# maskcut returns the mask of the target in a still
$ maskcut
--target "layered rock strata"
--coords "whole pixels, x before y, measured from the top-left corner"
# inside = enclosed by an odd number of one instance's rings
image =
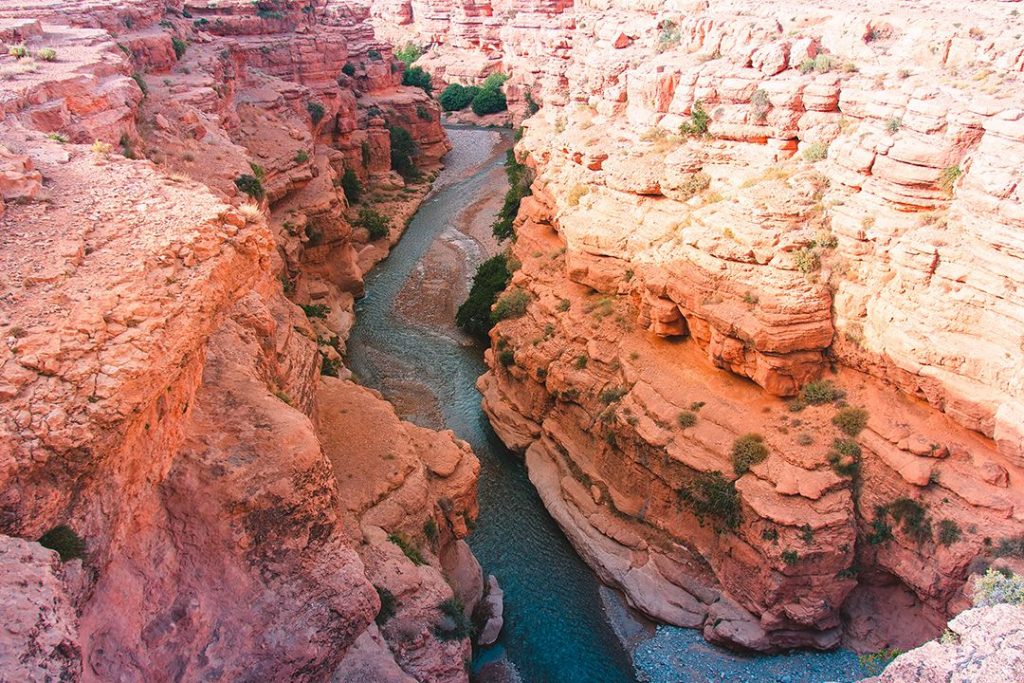
[[[10,648],[3,647],[4,674],[72,680],[349,680],[353,671],[377,671],[393,680],[465,681],[469,642],[461,632],[449,636],[439,604],[458,595],[468,614],[482,593],[481,570],[462,540],[476,515],[476,457],[450,433],[438,434],[400,421],[388,403],[345,380],[340,358],[364,272],[385,255],[429,185],[392,172],[392,129],[404,128],[415,147],[412,162],[429,178],[448,146],[435,104],[420,90],[401,87],[401,65],[375,36],[363,9],[340,2],[280,2],[6,3],[0,11],[3,126],[0,135],[0,335],[0,529]],[[32,540],[68,526],[84,544],[63,563]],[[362,206],[392,218],[389,234],[372,236],[356,219]],[[341,186],[346,170],[364,187],[361,207],[351,206]]]
[[[703,629],[709,639],[760,650],[848,643],[864,649],[919,644],[968,604],[961,586],[994,555],[1013,551],[1024,527],[1022,350],[1024,303],[1015,284],[1024,277],[1019,160],[1024,157],[1020,56],[1009,4],[977,2],[961,23],[928,9],[873,4],[870,15],[835,3],[800,4],[583,2],[570,7],[540,2],[509,6],[497,37],[482,38],[488,19],[468,23],[469,5],[448,6],[447,23],[418,5],[388,4],[412,39],[438,30],[425,65],[475,50],[512,76],[507,88],[544,104],[526,123],[518,157],[535,169],[534,196],[522,202],[513,253],[522,263],[510,286],[529,301],[525,315],[497,324],[481,388],[491,423],[509,446],[522,452],[545,503],[587,561],[636,605],[659,620]],[[830,396],[795,413],[785,402],[825,378]],[[535,13],[558,15],[530,34],[526,29]],[[754,464],[732,459],[754,443]],[[480,40],[463,40],[471,24]]]

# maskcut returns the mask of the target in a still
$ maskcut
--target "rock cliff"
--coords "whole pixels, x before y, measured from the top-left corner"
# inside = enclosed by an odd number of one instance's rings
[[[512,253],[523,265],[512,277],[505,319],[492,330],[491,371],[479,381],[485,408],[504,442],[524,453],[531,478],[576,548],[604,580],[623,589],[633,604],[661,621],[702,629],[709,640],[765,651],[797,646],[909,647],[934,636],[948,617],[969,606],[961,587],[994,555],[1018,553],[1024,518],[1024,302],[1018,284],[1024,276],[1022,59],[1015,3],[979,2],[955,22],[937,8],[880,3],[857,10],[841,3],[587,2],[377,3],[380,19],[398,24],[394,39],[431,43],[424,62],[455,78],[451,64],[507,71],[511,102],[530,97],[544,106],[526,122],[517,154],[534,172],[533,194],[521,203]]]
[[[420,90],[400,86],[402,66],[369,26],[365,9],[337,1],[52,3],[27,0],[0,7],[0,289],[0,580],[5,584],[3,676],[60,680],[352,680],[353,672],[377,671],[381,680],[466,681],[467,638],[451,629],[441,605],[456,596],[469,612],[482,592],[481,570],[462,539],[476,516],[476,457],[450,433],[435,433],[400,421],[388,403],[348,381],[340,357],[366,270],[383,258],[422,196],[448,145],[436,105]],[[382,231],[359,213],[369,207],[392,220]],[[395,153],[408,155],[405,178],[396,172]]]

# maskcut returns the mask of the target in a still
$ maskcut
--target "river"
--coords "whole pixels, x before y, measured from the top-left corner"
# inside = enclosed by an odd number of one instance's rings
[[[510,662],[526,683],[631,683],[639,679],[620,636],[627,630],[637,648],[637,669],[645,681],[793,681],[852,680],[859,671],[851,653],[805,654],[767,658],[742,657],[707,645],[694,630],[659,628],[657,636],[630,615],[614,592],[601,587],[592,571],[580,559],[547,512],[528,478],[521,458],[504,448],[483,414],[475,382],[485,370],[480,346],[469,342],[451,325],[455,306],[465,296],[466,282],[478,263],[496,250],[488,228],[507,188],[503,168],[505,152],[512,144],[510,132],[448,127],[453,149],[445,158],[446,166],[391,254],[366,278],[366,295],[357,305],[357,321],[348,343],[348,364],[359,382],[382,392],[404,418],[433,429],[449,429],[472,446],[481,463],[478,492],[481,513],[468,542],[487,573],[495,575],[505,593],[505,625],[497,645],[476,654],[476,668],[495,662]]]

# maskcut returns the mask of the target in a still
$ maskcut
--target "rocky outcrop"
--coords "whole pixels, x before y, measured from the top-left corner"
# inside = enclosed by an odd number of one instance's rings
[[[463,633],[438,635],[446,617],[439,607],[457,592],[472,599],[483,578],[462,539],[475,518],[477,459],[461,441],[401,422],[387,403],[345,380],[340,358],[364,272],[385,255],[422,196],[447,146],[436,105],[420,90],[401,87],[401,67],[366,22],[366,11],[342,2],[98,3],[6,3],[0,14],[4,82],[0,108],[0,267],[4,292],[0,306],[0,532],[30,540],[65,525],[83,539],[84,557],[59,567],[51,552],[32,542],[8,537],[0,554],[8,563],[11,603],[26,613],[9,620],[11,674],[67,680],[246,678],[273,680],[345,680],[346,672],[375,670],[394,680],[464,681],[469,642]],[[391,138],[404,127],[419,178],[393,172]],[[393,221],[384,239],[355,224],[359,209],[372,207]],[[363,185],[362,205],[352,206],[342,186],[346,171]],[[7,53],[24,42],[28,57]]]
[[[1019,606],[1005,604],[972,609],[964,612],[951,621],[941,640],[928,643],[896,658],[876,680],[882,683],[914,683],[928,681],[940,681],[983,683],[996,683],[1020,676],[1021,666],[1024,662],[1024,610]]]
[[[498,41],[450,47],[439,37],[428,55],[439,61],[475,49],[512,74],[508,92],[526,93],[545,106],[526,123],[518,158],[535,169],[534,194],[521,204],[513,253],[522,264],[510,286],[529,301],[525,315],[497,324],[480,389],[495,430],[510,447],[520,450],[545,503],[586,561],[648,614],[669,623],[702,628],[709,639],[760,650],[847,643],[867,650],[918,645],[968,604],[960,589],[988,556],[1011,549],[1022,528],[1020,346],[1024,305],[1012,284],[1024,273],[1020,244],[1020,97],[1021,61],[1000,3],[982,3],[970,22],[956,25],[923,8],[873,7],[870,15],[833,4],[665,3],[649,6],[612,2],[556,7],[550,3],[517,3],[504,18]],[[515,29],[536,12],[556,12],[565,22],[549,22],[531,38]],[[404,31],[422,36],[428,21],[415,4]],[[447,36],[463,31],[449,20]]]

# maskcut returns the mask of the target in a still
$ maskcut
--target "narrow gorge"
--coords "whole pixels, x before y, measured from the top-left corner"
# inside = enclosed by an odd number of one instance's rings
[[[955,8],[922,3],[750,2],[743,0],[76,0],[0,2],[0,606],[0,681],[856,681],[1020,681],[1024,654],[1024,30],[1020,3],[980,0]]]

